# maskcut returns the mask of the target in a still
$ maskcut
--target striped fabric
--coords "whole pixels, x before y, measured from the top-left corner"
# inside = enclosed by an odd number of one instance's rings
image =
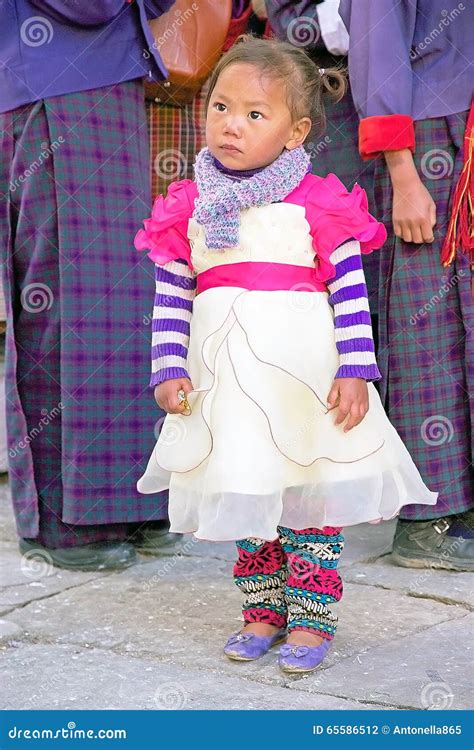
[[[155,386],[166,380],[190,376],[185,368],[188,349],[193,302],[196,290],[196,282],[186,261],[180,259],[175,261],[171,261],[164,266],[155,264],[155,277],[156,287],[152,326],[152,374],[149,386]]]
[[[359,243],[355,240],[348,242],[336,249],[330,257],[336,268],[335,279],[327,285],[330,295],[329,301],[334,307],[336,344],[340,357],[340,366],[335,377],[358,377],[369,381],[381,378],[376,362],[365,280],[363,270]],[[196,292],[196,280],[184,260],[176,260],[161,266],[155,264],[156,289],[153,314],[152,337],[152,371],[150,386],[154,387],[164,381],[172,378],[189,377],[186,366],[193,302]]]
[[[330,295],[329,302],[334,307],[335,319],[335,337],[340,359],[340,365],[335,378],[358,377],[368,381],[377,380],[381,378],[376,362],[366,283],[363,269],[359,241],[349,241],[337,248],[329,258],[336,268],[336,276],[327,284]]]

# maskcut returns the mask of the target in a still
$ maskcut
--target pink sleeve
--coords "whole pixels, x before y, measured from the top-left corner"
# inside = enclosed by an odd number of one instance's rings
[[[362,254],[367,254],[382,246],[387,236],[385,227],[368,212],[368,203],[365,191],[357,184],[350,193],[333,173],[323,179],[314,177],[315,182],[307,194],[305,204],[305,212],[307,220],[310,225],[316,257],[317,276],[319,281],[326,281],[334,277],[336,270],[330,260],[331,253],[339,246],[350,239],[354,239],[360,242]]]
[[[135,248],[140,251],[149,250],[148,255],[157,265],[164,265],[171,260],[184,259],[190,264],[190,245],[187,236],[188,222],[192,215],[197,189],[195,183],[190,180],[181,180],[170,185],[166,198],[160,195],[155,200],[152,211],[152,216],[144,221],[144,229],[140,229],[137,233],[134,242]]]

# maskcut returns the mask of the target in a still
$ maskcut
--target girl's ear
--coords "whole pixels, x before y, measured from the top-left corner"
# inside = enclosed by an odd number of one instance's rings
[[[292,135],[285,145],[285,149],[291,150],[303,144],[311,129],[312,123],[309,117],[303,117],[293,125]]]

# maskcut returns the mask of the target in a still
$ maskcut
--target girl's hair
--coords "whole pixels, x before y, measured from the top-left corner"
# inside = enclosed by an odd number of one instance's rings
[[[323,97],[328,94],[334,101],[339,101],[346,91],[347,81],[344,70],[337,68],[320,69],[302,48],[274,39],[261,39],[248,35],[242,35],[228,52],[224,54],[215,67],[211,76],[205,106],[207,112],[212,93],[219,77],[224,70],[230,66],[238,63],[254,65],[265,75],[283,82],[286,87],[288,106],[294,121],[306,116],[312,120],[312,133],[317,136],[324,132],[326,125]],[[241,85],[246,86],[244,80]]]

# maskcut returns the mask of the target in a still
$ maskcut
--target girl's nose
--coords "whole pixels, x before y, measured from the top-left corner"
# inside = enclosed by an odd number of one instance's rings
[[[227,118],[224,126],[224,133],[231,135],[235,137],[240,137],[241,133],[241,124],[238,117],[233,116]]]

